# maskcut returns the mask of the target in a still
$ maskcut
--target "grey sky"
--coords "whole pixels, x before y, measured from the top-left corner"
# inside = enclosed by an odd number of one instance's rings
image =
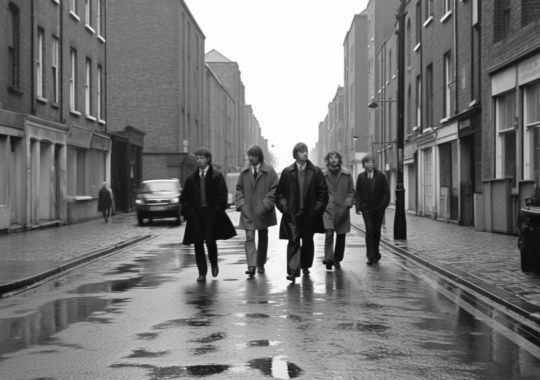
[[[206,35],[206,52],[214,48],[230,59],[239,63],[246,90],[246,101],[252,105],[265,135],[276,146],[272,149],[278,160],[278,167],[283,167],[292,161],[291,151],[295,142],[304,141],[311,147],[316,143],[318,122],[325,117],[328,103],[334,95],[338,85],[343,84],[343,41],[355,13],[362,12],[368,0],[185,0]]]

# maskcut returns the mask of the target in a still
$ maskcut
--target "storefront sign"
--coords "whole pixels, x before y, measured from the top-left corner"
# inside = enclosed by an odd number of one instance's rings
[[[82,148],[89,149],[91,144],[92,137],[92,133],[83,129],[72,126],[69,130],[68,137],[68,144],[74,146]]]
[[[540,78],[540,54],[538,54],[524,61],[518,65],[518,84],[522,85]]]
[[[497,95],[515,88],[516,84],[516,68],[517,67],[513,66],[509,68],[497,73],[491,77],[491,91],[493,97]]]
[[[99,135],[94,134],[92,138],[91,144],[91,148],[93,149],[106,151],[110,151],[110,139],[107,138]]]
[[[472,127],[472,123],[470,119],[464,119],[466,120],[459,121],[458,127],[459,131],[464,131],[462,130],[468,129]]]

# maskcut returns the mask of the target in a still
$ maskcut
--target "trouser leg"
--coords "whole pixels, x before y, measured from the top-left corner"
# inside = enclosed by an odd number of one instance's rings
[[[336,243],[334,251],[334,259],[336,263],[340,263],[343,260],[344,256],[345,247],[346,235],[344,234],[337,234],[336,239]]]
[[[365,241],[366,239],[366,253],[367,257],[370,261],[375,259],[375,241],[374,222],[372,213],[368,211],[362,213],[366,230],[365,234],[366,236]]]
[[[314,234],[310,228],[304,227],[302,233],[301,259],[301,265],[302,269],[308,269],[312,267],[314,259]]]
[[[246,236],[245,247],[246,259],[248,267],[252,267],[256,266],[257,260],[257,252],[255,240],[255,230],[246,230]]]
[[[374,244],[375,260],[379,260],[381,256],[379,248],[381,236],[381,230],[385,212],[384,210],[380,211],[377,211],[374,216]]]
[[[268,229],[260,229],[262,230],[258,230],[258,236],[257,259],[257,266],[260,267],[264,267],[265,264],[267,260],[268,242]]]
[[[218,253],[217,244],[215,238],[215,220],[213,214],[207,209],[203,209],[203,213],[204,227],[203,225],[204,236],[208,253],[208,257],[212,267],[216,267],[218,263]]]
[[[300,250],[301,246],[300,244],[301,240],[301,231],[295,220],[290,220],[286,223],[289,230],[289,239],[287,247],[287,273],[290,275],[299,275],[300,267],[300,258],[301,254]]]
[[[330,262],[334,263],[334,230],[328,229],[327,228],[325,235],[325,260],[327,263]]]

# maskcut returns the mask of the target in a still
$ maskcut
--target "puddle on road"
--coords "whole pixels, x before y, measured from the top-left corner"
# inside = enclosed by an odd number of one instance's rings
[[[85,284],[80,286],[76,289],[68,292],[71,294],[83,294],[106,293],[114,293],[125,292],[135,288],[143,288],[152,289],[156,288],[167,280],[171,280],[169,276],[155,275],[142,275],[140,276],[123,279]]]
[[[125,263],[120,265],[113,270],[106,274],[116,274],[135,273],[139,273],[141,269],[139,265],[132,263]]]
[[[277,379],[291,379],[299,377],[303,371],[299,366],[294,363],[288,362],[285,357],[281,356],[277,356],[273,357],[249,360],[248,365],[250,368],[259,370],[265,375]]]
[[[385,332],[391,328],[387,326],[380,324],[373,323],[355,322],[349,323],[339,323],[336,328],[340,330],[351,331],[355,331],[373,333],[381,333]]]
[[[252,340],[248,342],[247,343],[244,347],[250,347],[248,348],[255,347],[265,347],[276,346],[280,344],[281,343],[277,341],[263,340]]]
[[[137,339],[144,340],[151,340],[156,339],[159,335],[159,333],[155,332],[144,332],[136,335]]]
[[[215,352],[217,351],[217,347],[213,345],[209,344],[208,345],[204,345],[193,349],[193,354],[197,356],[198,356],[210,353]]]
[[[227,335],[225,334],[227,333],[219,332],[217,333],[213,333],[208,336],[198,339],[192,341],[194,342],[205,343],[209,343],[225,339]]]
[[[207,319],[191,318],[187,319],[182,319],[170,320],[153,326],[153,329],[160,330],[179,326],[202,327],[207,327],[211,325],[211,321]]]
[[[53,336],[73,324],[84,321],[92,323],[110,323],[109,319],[102,316],[102,312],[111,313],[117,311],[118,305],[123,303],[126,299],[108,299],[93,297],[79,297],[56,300],[46,303],[30,314],[11,318],[0,319],[0,355],[10,353],[36,345],[60,345]]]
[[[131,354],[125,358],[151,358],[160,357],[168,354],[171,351],[160,351],[154,352],[148,351],[144,349],[136,349],[138,350],[133,350]]]

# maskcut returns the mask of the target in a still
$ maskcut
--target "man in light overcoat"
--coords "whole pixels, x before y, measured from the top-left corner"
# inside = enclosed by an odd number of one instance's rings
[[[255,145],[250,148],[247,153],[249,164],[240,174],[236,189],[236,209],[241,212],[239,227],[246,231],[245,249],[248,268],[246,274],[252,279],[255,275],[255,270],[261,274],[265,272],[265,264],[267,259],[268,239],[268,228],[277,224],[276,211],[275,213],[276,197],[275,193],[278,182],[278,177],[273,167],[265,163],[262,149]],[[255,237],[256,231],[258,235],[258,247],[256,244]]]
[[[350,208],[354,205],[355,193],[354,182],[352,176],[349,171],[342,167],[342,157],[338,151],[333,151],[328,153],[325,159],[327,167],[324,173],[325,178],[328,189],[329,201],[323,216],[324,227],[326,231],[325,246],[325,258],[323,262],[330,271],[334,265],[337,269],[341,268],[341,262],[344,257],[346,234],[350,232],[351,227],[350,214]],[[335,248],[334,245],[334,235],[336,235]]]

